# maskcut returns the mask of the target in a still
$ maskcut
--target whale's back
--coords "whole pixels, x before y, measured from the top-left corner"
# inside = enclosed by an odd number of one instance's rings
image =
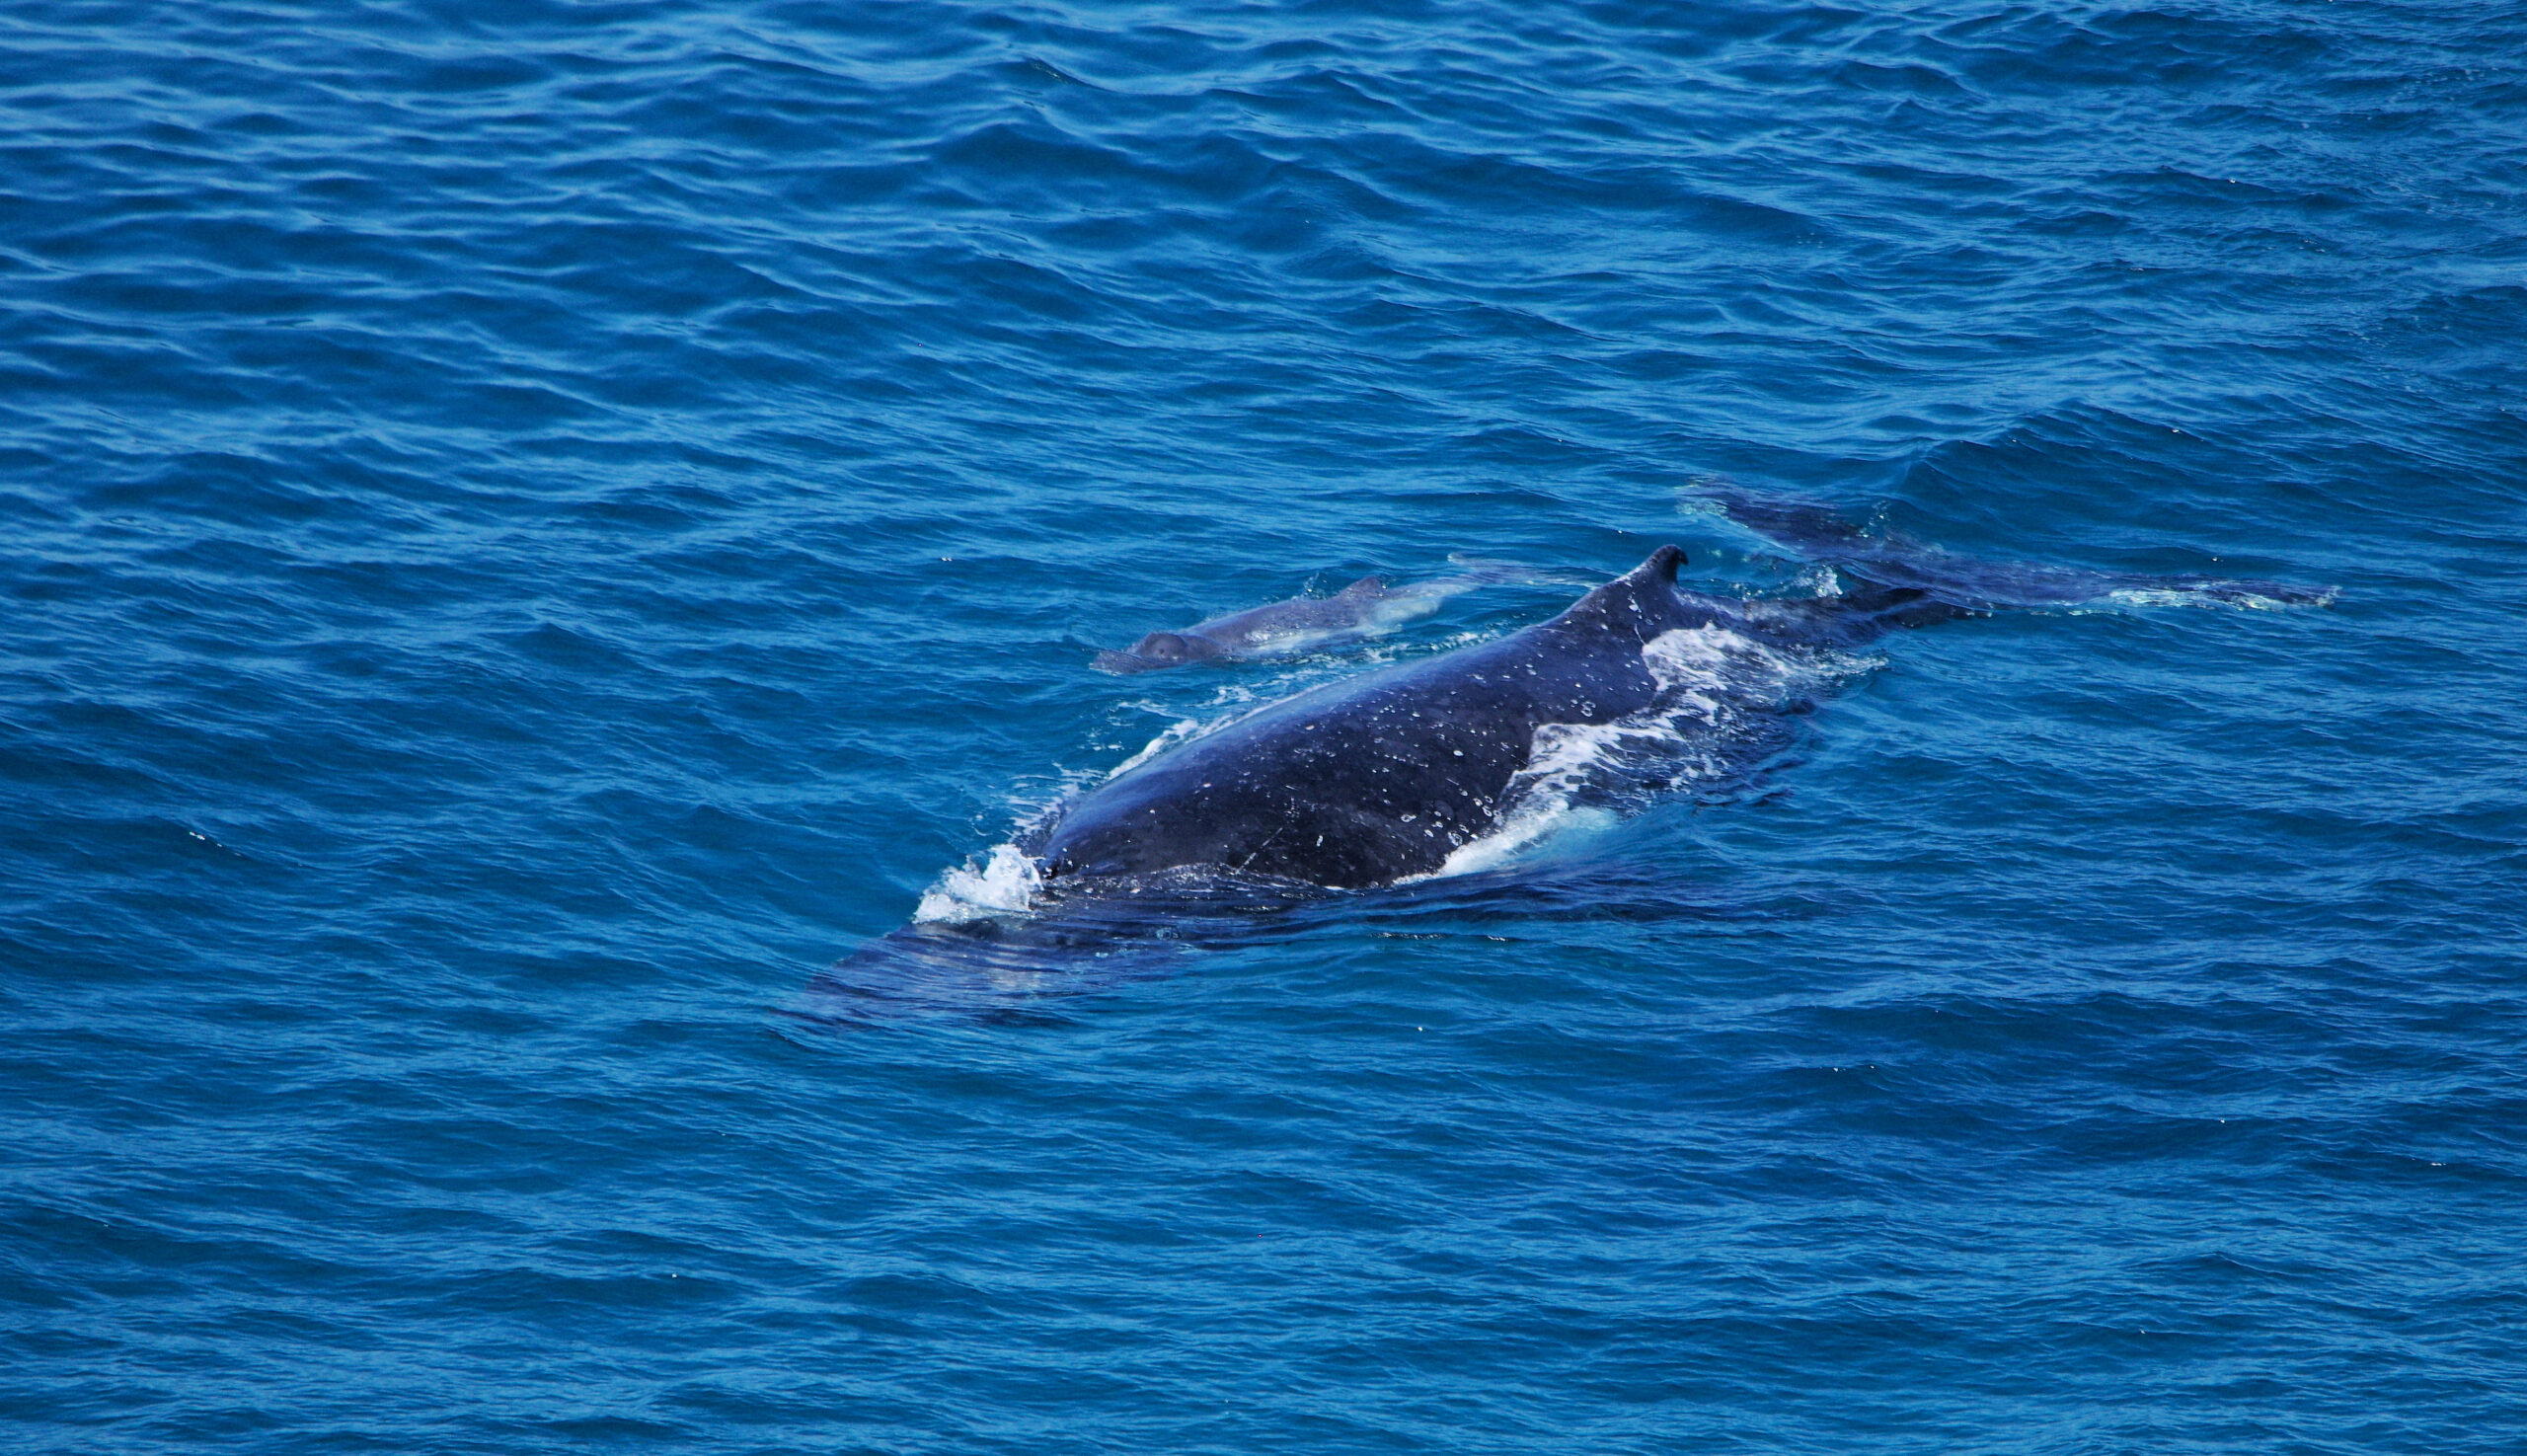
[[[1299,694],[1135,767],[1081,799],[1051,826],[1037,854],[1049,877],[1136,875],[1197,864],[1343,888],[1377,884],[1436,870],[1459,848],[1495,826],[1510,783],[1529,763],[1538,728],[1547,724],[1604,724],[1647,705],[1658,686],[1641,660],[1641,641],[1673,622],[1672,565],[1662,562],[1656,596],[1627,594],[1630,576],[1609,584],[1553,621],[1493,643]]]

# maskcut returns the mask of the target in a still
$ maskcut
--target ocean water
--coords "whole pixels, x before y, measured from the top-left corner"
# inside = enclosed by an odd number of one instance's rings
[[[2527,1424],[2527,14],[2468,0],[2228,0],[2221,4],[1154,3],[14,2],[0,21],[0,1448],[29,1451],[2511,1452]],[[1574,594],[1545,580],[1486,587],[1364,648],[1121,678],[1088,669],[1098,649],[1367,574],[1429,581],[1458,554],[1603,577],[1675,541],[1700,590],[1793,592],[1814,574],[1693,506],[1710,482],[1834,507],[1970,557],[2336,586],[2326,609],[2215,610],[2143,602],[1993,615],[1882,639],[1755,781],[1561,832],[1505,868],[1328,903],[986,1014],[833,1028],[797,1014],[817,975],[990,868],[991,847],[1142,749],[1310,683],[1516,630]]]

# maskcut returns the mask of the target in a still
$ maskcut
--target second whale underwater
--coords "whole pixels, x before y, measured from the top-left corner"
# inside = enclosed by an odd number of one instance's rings
[[[1587,584],[1595,578],[1574,582],[1562,574],[1542,573],[1511,563],[1450,557],[1462,571],[1452,575],[1394,587],[1378,575],[1359,578],[1330,597],[1295,597],[1202,621],[1188,628],[1148,633],[1129,650],[1098,651],[1092,663],[1100,671],[1122,675],[1211,661],[1256,660],[1345,645],[1391,633],[1405,624],[1436,612],[1446,599],[1493,584]]]
[[[1175,915],[1220,907],[1245,908],[1386,885],[1493,863],[1550,810],[1591,801],[1619,810],[1642,807],[1661,790],[1746,779],[1785,744],[1791,720],[1841,675],[1820,665],[1890,631],[2011,608],[2061,606],[2102,599],[2264,606],[2324,604],[2333,593],[2271,582],[2102,573],[1966,561],[1899,538],[1871,536],[1824,508],[1721,494],[1712,502],[1731,521],[1831,570],[1842,589],[1810,597],[1739,599],[1678,588],[1682,550],[1668,545],[1550,620],[1496,640],[1310,688],[1129,764],[1001,849],[993,863],[1019,893],[979,905],[933,893],[916,923],[867,946],[820,977],[817,989],[863,1003],[986,1006],[1014,993],[1058,988],[1057,977]]]

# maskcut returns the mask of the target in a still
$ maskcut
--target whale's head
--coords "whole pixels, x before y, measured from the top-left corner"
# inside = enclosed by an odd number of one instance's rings
[[[1147,635],[1126,651],[1103,651],[1094,660],[1094,665],[1109,672],[1127,673],[1177,666],[1217,656],[1224,650],[1218,643],[1196,634],[1158,632]]]
[[[1131,651],[1133,654],[1161,663],[1176,664],[1205,659],[1218,654],[1221,650],[1218,644],[1198,635],[1160,632],[1146,635]]]

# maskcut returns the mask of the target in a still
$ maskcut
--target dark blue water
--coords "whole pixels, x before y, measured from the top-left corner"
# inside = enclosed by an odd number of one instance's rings
[[[266,3],[14,3],[0,21],[0,1440],[26,1451],[2515,1451],[2527,1419],[2527,18],[2500,4],[2263,0],[2144,8],[1942,1],[1887,14],[1797,4]],[[818,970],[905,922],[942,878],[1173,727],[1543,619],[1568,587],[1490,587],[1361,651],[1115,679],[1087,670],[1096,649],[1372,572],[1425,580],[1455,552],[1602,576],[1674,539],[1702,590],[1790,591],[1802,571],[1689,505],[1702,478],[1821,501],[1972,556],[2338,585],[2322,611],[2125,606],[1959,621],[1883,640],[1756,786],[1569,834],[1507,872],[1353,897],[999,1017],[935,1017],[836,1033],[791,1015]]]

